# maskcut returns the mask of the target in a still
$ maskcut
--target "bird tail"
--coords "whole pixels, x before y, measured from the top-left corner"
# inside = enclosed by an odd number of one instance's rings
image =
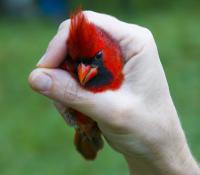
[[[74,143],[76,147],[76,148],[80,154],[82,154],[83,157],[88,160],[94,160],[96,157],[97,153],[101,148],[102,150],[103,145],[103,141],[101,135],[101,133],[97,125],[96,125],[89,129],[86,126],[87,130],[85,130],[79,127],[75,129],[75,132]]]

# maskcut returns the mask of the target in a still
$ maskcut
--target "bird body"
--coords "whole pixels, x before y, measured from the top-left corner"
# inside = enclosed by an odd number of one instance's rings
[[[65,70],[69,72],[80,84],[83,88],[94,93],[98,93],[103,92],[107,90],[115,90],[119,89],[123,81],[124,76],[122,72],[123,66],[123,59],[120,48],[118,44],[109,34],[99,27],[89,21],[81,10],[80,10],[71,15],[70,28],[69,34],[66,45],[67,45],[67,54],[66,58],[60,67]],[[70,108],[68,118],[67,120],[72,123],[75,127],[75,135],[74,142],[78,151],[88,160],[92,160],[96,158],[97,153],[103,146],[103,141],[101,136],[101,132],[96,122],[91,119],[87,116],[75,110],[71,109]]]

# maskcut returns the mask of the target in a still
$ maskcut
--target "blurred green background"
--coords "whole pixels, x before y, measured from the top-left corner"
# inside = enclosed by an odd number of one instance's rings
[[[200,1],[190,0],[163,1],[155,0],[106,0],[64,1],[42,0],[38,1],[28,0],[2,0],[0,3],[0,111],[0,175],[40,175],[71,174],[78,175],[82,174],[93,175],[115,175],[128,174],[127,166],[121,155],[115,152],[107,145],[101,152],[95,162],[86,162],[75,150],[73,143],[73,129],[66,126],[62,119],[55,110],[49,100],[31,91],[27,83],[27,78],[31,70],[35,68],[36,63],[44,52],[47,46],[49,41],[54,35],[57,29],[58,25],[63,19],[68,18],[69,11],[82,4],[83,8],[110,14],[115,16],[124,21],[141,25],[149,28],[152,32],[156,40],[160,56],[169,84],[172,96],[176,106],[190,146],[195,157],[200,161],[200,64]]]

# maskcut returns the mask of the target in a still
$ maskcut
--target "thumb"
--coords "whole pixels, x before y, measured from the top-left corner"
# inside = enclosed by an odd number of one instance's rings
[[[95,108],[95,94],[85,90],[79,86],[79,85],[67,72],[60,69],[59,69],[38,68],[34,70],[30,73],[29,79],[29,83],[32,89],[39,93],[44,95],[55,101],[57,101],[67,106],[77,109],[82,112],[89,111],[90,111],[91,108]]]
[[[130,105],[129,101],[130,95],[123,91],[109,91],[102,93],[93,93],[82,88],[75,79],[70,76],[69,73],[60,69],[37,68],[30,74],[29,79],[29,83],[32,89],[63,105],[74,109],[81,112],[86,115],[90,117],[95,121],[99,123],[106,123],[114,126],[115,125],[117,126],[122,123],[121,118],[116,118],[117,115],[124,116],[123,112],[128,110]]]

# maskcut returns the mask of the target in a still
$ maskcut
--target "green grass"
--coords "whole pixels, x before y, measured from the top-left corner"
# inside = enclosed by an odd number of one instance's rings
[[[127,167],[122,157],[106,145],[105,149],[99,154],[98,159],[94,162],[87,162],[82,159],[75,150],[72,142],[73,138],[73,129],[67,128],[62,119],[57,113],[51,104],[51,102],[44,97],[32,92],[27,83],[27,79],[28,75],[45,50],[49,41],[55,33],[57,27],[55,24],[46,22],[40,19],[27,21],[10,21],[10,19],[1,19],[0,22],[0,126],[0,174],[7,175],[38,175],[73,174],[77,175],[81,174],[96,175],[114,175],[128,174]],[[198,160],[200,160],[200,129],[199,125],[200,105],[200,57],[200,34],[199,36],[200,25],[199,20],[200,14],[193,14],[175,13],[168,12],[157,14],[149,14],[137,17],[123,18],[130,22],[141,24],[150,28],[154,35],[157,43],[160,55],[170,87],[171,93],[178,111],[179,115],[193,153]]]

